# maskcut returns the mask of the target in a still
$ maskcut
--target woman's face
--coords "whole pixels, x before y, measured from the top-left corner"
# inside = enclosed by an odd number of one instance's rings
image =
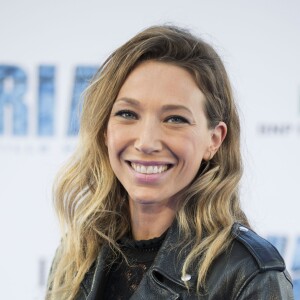
[[[174,65],[162,62],[148,61],[141,64],[132,71],[121,88],[112,109],[108,124],[106,135],[106,143],[111,165],[115,174],[128,193],[129,199],[137,204],[173,206],[176,200],[176,194],[191,183],[199,169],[202,159],[209,159],[210,154],[215,152],[218,141],[218,129],[208,129],[208,123],[204,111],[205,97],[196,84],[192,76],[184,69]]]

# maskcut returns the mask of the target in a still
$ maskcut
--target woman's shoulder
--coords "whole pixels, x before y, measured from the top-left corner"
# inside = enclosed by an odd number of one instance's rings
[[[252,299],[265,299],[264,294],[269,300],[271,295],[285,295],[281,298],[273,298],[276,299],[293,299],[292,294],[292,282],[291,278],[286,270],[285,263],[282,257],[276,248],[269,242],[260,236],[251,229],[239,223],[235,223],[232,228],[231,232],[233,240],[227,250],[217,257],[212,265],[207,281],[209,289],[213,291],[218,295],[223,293],[230,295],[232,299],[243,298],[246,294],[257,295]]]
[[[239,223],[235,223],[232,228],[233,243],[229,253],[232,255],[236,256],[236,252],[239,251],[244,256],[237,256],[240,258],[245,257],[255,261],[256,265],[261,272],[269,270],[285,271],[285,265],[284,261],[282,257],[278,251],[272,244],[249,228]],[[245,251],[241,251],[242,248]]]

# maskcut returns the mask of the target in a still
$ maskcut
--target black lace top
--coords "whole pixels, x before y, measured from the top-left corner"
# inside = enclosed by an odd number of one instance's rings
[[[149,240],[135,241],[128,238],[124,238],[119,241],[119,245],[126,256],[128,261],[128,265],[120,254],[115,261],[112,263],[108,269],[103,298],[97,297],[97,299],[114,300],[128,300],[137,289],[144,275],[152,264],[161,245],[165,237],[166,233],[165,233],[160,237]]]

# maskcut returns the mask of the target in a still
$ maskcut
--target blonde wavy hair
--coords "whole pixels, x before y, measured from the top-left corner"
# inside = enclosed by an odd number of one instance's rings
[[[238,185],[242,172],[240,149],[240,124],[229,80],[221,59],[212,47],[202,40],[183,29],[173,26],[154,26],[141,32],[111,54],[99,70],[86,91],[82,113],[78,148],[68,164],[61,172],[56,183],[54,204],[62,227],[62,240],[49,277],[49,288],[46,299],[74,299],[79,289],[80,284],[104,244],[109,244],[114,251],[120,251],[116,241],[130,231],[130,220],[126,192],[114,174],[111,168],[104,140],[104,136],[112,107],[120,89],[130,72],[140,63],[147,60],[154,60],[177,65],[189,71],[193,76],[197,84],[206,97],[205,108],[210,128],[214,128],[220,121],[226,122],[228,130],[227,136],[215,156],[208,162],[203,162],[195,179],[182,193],[182,199],[176,217],[184,242],[192,244],[192,249],[186,259],[182,271],[184,275],[194,263],[198,263],[198,290],[205,285],[205,278],[211,264],[216,257],[227,248],[232,240],[230,233],[233,223],[237,221],[249,225],[247,219],[240,207],[238,192]]]

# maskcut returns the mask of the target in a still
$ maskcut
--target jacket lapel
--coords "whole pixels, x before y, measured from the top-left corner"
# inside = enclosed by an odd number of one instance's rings
[[[99,291],[103,291],[106,280],[106,270],[105,265],[106,267],[107,258],[109,254],[109,248],[106,244],[102,249],[95,262],[95,263],[90,269],[85,276],[84,279],[81,284],[81,294],[84,294],[80,297],[76,299],[79,300],[84,299],[89,300],[96,300],[97,295]]]

